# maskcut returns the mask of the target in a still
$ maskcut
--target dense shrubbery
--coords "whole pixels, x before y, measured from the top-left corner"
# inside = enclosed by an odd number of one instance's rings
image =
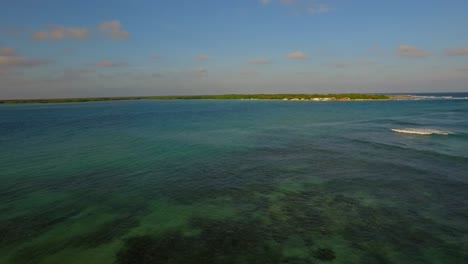
[[[0,100],[0,104],[42,103],[65,103],[82,102],[105,101],[128,100],[173,100],[177,99],[181,100],[200,99],[274,99],[278,100],[283,99],[292,99],[296,98],[301,99],[323,98],[346,99],[354,100],[359,99],[390,99],[390,96],[379,94],[355,94],[350,94],[235,94],[213,95],[191,95],[169,96],[149,96],[127,97],[110,97],[88,98],[74,98],[52,99],[32,99],[4,100]]]

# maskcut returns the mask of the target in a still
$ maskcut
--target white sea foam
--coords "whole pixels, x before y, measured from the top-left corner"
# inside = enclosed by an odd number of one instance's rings
[[[412,94],[411,99],[416,100],[438,100],[442,99],[449,100],[467,100],[468,98],[468,97],[463,97],[445,96],[434,96],[430,95],[426,96],[420,95],[413,95]]]
[[[439,135],[448,135],[453,134],[452,132],[448,131],[435,129],[421,128],[397,128],[399,129],[394,128],[396,129],[391,129],[392,131],[400,133],[412,134],[423,135],[434,135],[432,134]]]

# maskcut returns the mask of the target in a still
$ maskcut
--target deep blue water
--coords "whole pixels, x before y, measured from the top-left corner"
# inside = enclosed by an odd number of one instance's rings
[[[432,100],[322,102],[244,101],[235,100],[127,101],[57,104],[0,105],[0,263],[468,263],[468,100]],[[407,128],[446,131],[448,135],[422,135],[399,133],[390,130]]]

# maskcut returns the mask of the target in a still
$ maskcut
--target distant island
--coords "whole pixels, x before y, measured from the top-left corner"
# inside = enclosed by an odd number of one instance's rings
[[[361,100],[380,100],[403,99],[408,98],[411,96],[399,95],[367,94],[354,93],[348,94],[235,94],[213,95],[184,95],[162,96],[144,96],[122,97],[99,97],[77,98],[40,99],[22,99],[0,100],[0,104],[13,104],[36,103],[67,103],[86,102],[109,101],[132,100],[193,100],[202,99],[227,100],[231,99],[238,100],[273,100],[296,101],[338,101]]]

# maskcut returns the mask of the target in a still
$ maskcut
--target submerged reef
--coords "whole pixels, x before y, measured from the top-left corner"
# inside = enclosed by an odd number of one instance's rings
[[[71,193],[77,190],[76,195],[44,202],[28,212],[0,218],[0,246],[6,249],[0,257],[0,263],[48,263],[51,256],[57,259],[72,259],[98,248],[95,260],[103,264],[156,263],[367,263],[467,263],[467,184],[439,177],[436,173],[429,175],[423,170],[410,170],[407,175],[400,171],[398,180],[384,173],[396,173],[394,168],[384,163],[367,164],[365,171],[374,175],[380,170],[382,177],[377,180],[371,177],[351,177],[307,178],[307,165],[286,170],[283,163],[274,159],[279,151],[283,157],[297,154],[301,147],[288,149],[261,149],[251,155],[221,157],[210,164],[189,164],[183,172],[190,176],[191,181],[173,180],[180,172],[168,179],[160,178],[157,169],[143,181],[128,185],[129,174],[122,169],[93,172],[82,172],[76,177],[64,177],[43,184],[50,187],[47,191],[53,192],[64,191]],[[255,157],[270,158],[276,162],[257,162],[253,168],[250,164]],[[341,167],[352,168],[358,162],[351,159],[341,161]],[[240,170],[230,163],[235,158],[246,169]],[[106,184],[106,175],[112,175],[114,185]],[[327,172],[342,176],[331,167]],[[331,155],[326,164],[333,165]],[[322,161],[311,159],[310,164]],[[289,159],[287,165],[294,165]],[[220,173],[216,168],[224,168]],[[327,154],[321,151],[322,158]],[[86,195],[80,194],[86,189]]]
[[[118,262],[121,263],[280,263],[281,257],[281,245],[270,237],[260,223],[239,221],[232,221],[224,220],[220,221],[200,218],[193,218],[190,224],[192,228],[200,229],[199,234],[195,236],[189,235],[185,235],[179,231],[168,231],[158,236],[150,236],[146,235],[137,237],[133,237],[126,240],[125,247],[118,253]]]
[[[326,182],[277,187],[266,191],[256,191],[255,187],[229,192],[203,201],[202,209],[217,205],[222,201],[222,208],[233,208],[232,213],[224,215],[204,214],[196,211],[176,225],[170,225],[157,231],[131,232],[139,227],[146,216],[159,213],[148,209],[132,208],[129,204],[114,208],[118,215],[88,228],[83,232],[24,246],[12,255],[12,263],[40,263],[50,255],[66,250],[87,250],[118,241],[114,253],[117,264],[184,263],[372,263],[426,263],[430,260],[441,263],[462,263],[468,258],[463,241],[464,229],[439,223],[416,212],[381,204],[373,204],[352,196],[327,185],[338,183]],[[36,222],[16,221],[3,222],[2,243],[17,243],[26,239],[28,235],[37,236],[56,225],[62,225],[75,221],[77,212],[63,209],[55,215]],[[154,220],[153,225],[158,226],[165,223]],[[355,183],[341,183],[353,185],[365,183],[359,180]],[[170,217],[159,221],[173,221]],[[194,205],[183,205],[186,209]]]
[[[286,179],[281,178],[282,172],[272,165],[259,168],[252,173],[220,175],[205,173],[191,176],[195,182],[204,183],[195,189],[181,183],[165,184],[165,190],[155,189],[153,184],[142,185],[132,194],[123,183],[108,187],[113,193],[126,193],[106,200],[100,189],[104,183],[99,174],[86,174],[87,181],[80,182],[62,179],[58,182],[62,189],[71,190],[79,184],[89,192],[84,198],[70,197],[42,205],[27,214],[0,219],[0,245],[4,247],[17,246],[17,250],[9,252],[8,263],[47,263],[47,258],[69,252],[80,255],[97,247],[111,247],[103,263],[134,264],[157,263],[374,263],[465,263],[468,258],[466,238],[468,231],[466,224],[466,184],[452,182],[434,177],[429,181],[415,172],[409,177],[396,181],[391,178],[376,180],[369,178],[332,179],[321,181],[309,181],[289,175]],[[112,171],[116,178],[124,182],[125,178],[121,173]],[[441,216],[451,215],[449,223]],[[416,181],[418,188],[408,189]],[[439,192],[440,187],[451,192]],[[398,200],[403,194],[405,203]],[[227,184],[236,181],[235,185]]]
[[[413,213],[403,214],[396,209],[376,206],[368,206],[351,197],[327,191],[319,186],[310,185],[308,189],[265,195],[253,195],[249,196],[252,207],[233,218],[225,219],[212,219],[208,217],[192,217],[185,230],[169,230],[160,234],[136,236],[126,239],[124,246],[117,255],[119,264],[138,263],[319,263],[326,262],[349,263],[401,263],[405,261],[412,263],[424,262],[430,252],[437,252],[437,257],[455,263],[460,263],[467,257],[462,244],[450,243],[437,236],[437,232],[449,228]]]
[[[336,257],[334,251],[330,249],[326,248],[321,248],[317,250],[314,255],[315,258],[325,261],[331,261],[335,259]]]

